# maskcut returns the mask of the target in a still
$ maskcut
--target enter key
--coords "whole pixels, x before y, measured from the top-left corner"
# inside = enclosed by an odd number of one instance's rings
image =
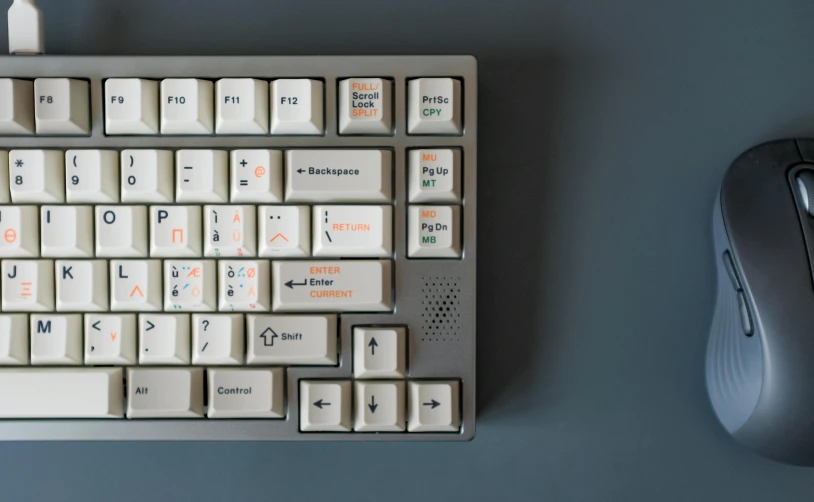
[[[280,312],[379,312],[392,310],[392,260],[342,260],[326,261],[287,260],[272,262],[272,285],[273,300],[272,311]]]
[[[392,253],[392,208],[388,206],[313,206],[313,252],[314,256],[337,257],[390,257]]]

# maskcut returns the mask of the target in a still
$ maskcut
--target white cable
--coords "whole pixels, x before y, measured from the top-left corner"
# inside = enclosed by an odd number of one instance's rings
[[[34,0],[15,0],[8,11],[8,22],[9,54],[44,54],[44,34],[42,13],[35,4]]]

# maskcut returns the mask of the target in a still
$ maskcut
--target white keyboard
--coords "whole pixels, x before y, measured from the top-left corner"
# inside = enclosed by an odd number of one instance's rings
[[[475,435],[475,344],[477,63],[468,56],[373,57],[3,57],[0,96],[0,439],[209,440],[468,440]]]

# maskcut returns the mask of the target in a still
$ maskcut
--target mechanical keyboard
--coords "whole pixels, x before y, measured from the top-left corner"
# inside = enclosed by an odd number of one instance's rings
[[[475,433],[475,375],[477,62],[472,56],[138,57],[11,56],[3,58],[0,93],[0,440],[469,440]]]

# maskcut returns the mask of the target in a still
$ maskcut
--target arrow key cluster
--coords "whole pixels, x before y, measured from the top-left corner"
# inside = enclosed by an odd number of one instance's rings
[[[300,380],[300,431],[305,432],[348,432],[352,429],[358,432],[413,432],[458,432],[460,428],[460,380],[420,380],[416,381],[358,380],[352,383],[347,380]],[[353,406],[351,406],[351,394],[353,390]]]

